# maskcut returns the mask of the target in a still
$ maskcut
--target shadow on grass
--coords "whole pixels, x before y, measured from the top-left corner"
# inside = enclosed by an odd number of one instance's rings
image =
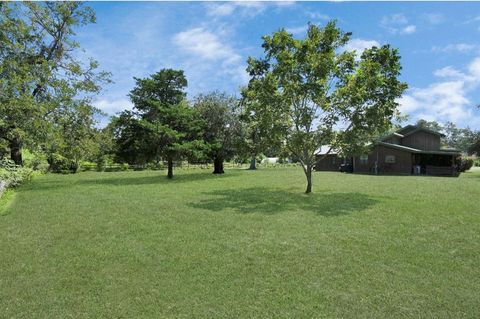
[[[210,198],[189,205],[194,208],[218,212],[228,209],[245,214],[252,213],[273,214],[296,210],[310,211],[316,214],[328,217],[344,215],[365,210],[379,202],[378,200],[364,194],[354,192],[352,193],[314,193],[309,195],[292,192],[284,190],[257,187],[239,190],[221,190],[204,193]]]
[[[128,186],[151,185],[156,184],[160,185],[175,184],[211,180],[218,180],[236,176],[237,174],[230,172],[226,174],[218,175],[212,174],[211,171],[189,173],[181,172],[176,174],[173,179],[168,179],[163,171],[158,172],[147,176],[137,174],[136,172],[105,172],[99,173],[95,172],[89,173],[80,173],[77,175],[68,175],[53,181],[40,179],[30,183],[26,183],[22,189],[28,191],[40,191],[82,186],[94,185],[117,186]]]

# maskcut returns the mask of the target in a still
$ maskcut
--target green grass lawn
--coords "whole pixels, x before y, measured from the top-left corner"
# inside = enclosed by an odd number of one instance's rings
[[[371,176],[334,173],[314,173],[314,194],[304,195],[305,180],[300,168],[254,170],[228,170],[224,176],[216,176],[205,170],[177,170],[175,180],[166,180],[163,172],[82,173],[75,175],[48,175],[37,178],[21,187],[0,210],[0,318],[334,318],[480,318],[480,171],[467,172],[458,178]]]

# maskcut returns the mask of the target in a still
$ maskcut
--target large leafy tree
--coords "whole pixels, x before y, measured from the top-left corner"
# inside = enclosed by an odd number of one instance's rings
[[[77,27],[95,22],[95,14],[91,9],[79,2],[25,2],[21,4],[0,3],[0,139],[7,141],[12,159],[17,164],[22,164],[22,148],[27,142],[36,145],[45,142],[61,108],[77,106],[82,109],[86,106],[90,107],[91,96],[100,90],[100,84],[108,80],[108,73],[96,72],[97,62],[93,60],[83,63],[79,57],[80,46],[73,38]]]
[[[128,128],[124,131],[130,133],[132,137],[127,143],[132,149],[143,153],[146,160],[166,160],[168,165],[167,178],[173,178],[173,162],[187,157],[195,157],[202,149],[203,143],[201,136],[202,122],[195,110],[187,104],[185,89],[188,83],[182,70],[163,69],[147,78],[135,78],[136,85],[129,95],[134,105],[133,112],[121,115]]]
[[[41,146],[47,154],[47,159],[52,165],[55,157],[61,156],[71,161],[75,168],[78,168],[81,160],[93,158],[93,154],[98,153],[101,142],[97,138],[97,129],[93,126],[96,124],[94,118],[95,109],[81,101],[71,101],[62,107],[57,108],[51,117],[53,120],[47,136],[47,140]]]
[[[214,174],[223,174],[224,170],[223,165],[224,161],[232,158],[237,150],[242,136],[242,126],[239,120],[238,109],[238,103],[237,99],[224,93],[214,92],[206,94],[201,94],[195,98],[194,106],[204,123],[203,133],[203,137],[205,144],[205,154],[214,164]]]
[[[474,131],[468,127],[464,128],[458,128],[455,124],[451,122],[447,122],[443,127],[443,131],[445,134],[445,143],[449,146],[459,150],[467,154],[476,140],[480,140],[480,131]]]
[[[350,152],[355,152],[362,148],[375,136],[391,127],[392,120],[398,113],[396,100],[406,88],[406,84],[397,80],[401,69],[399,52],[387,45],[366,49],[358,57],[357,52],[344,50],[344,46],[348,43],[351,35],[342,31],[336,25],[336,21],[331,21],[322,28],[315,25],[309,25],[306,39],[296,39],[284,29],[262,38],[265,55],[262,59],[249,59],[249,71],[252,76],[245,93],[254,112],[267,106],[273,110],[277,120],[282,121],[275,126],[283,129],[285,149],[300,161],[307,180],[306,194],[312,192],[312,173],[315,163],[315,151],[321,146],[327,144],[340,147]],[[269,113],[261,111],[260,114]]]
[[[248,63],[249,65],[248,70],[252,78],[248,86],[242,89],[241,112],[240,117],[244,125],[245,139],[243,147],[250,155],[251,159],[249,169],[255,170],[257,156],[268,148],[274,146],[280,146],[282,139],[282,130],[287,119],[283,110],[280,106],[283,103],[281,94],[277,92],[277,84],[273,76],[269,74],[263,74],[265,65],[261,61],[249,58]]]

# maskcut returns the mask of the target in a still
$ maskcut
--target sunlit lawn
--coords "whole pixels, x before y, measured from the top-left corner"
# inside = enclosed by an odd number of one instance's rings
[[[166,180],[163,172],[80,173],[76,175],[48,175],[37,178],[18,189],[8,205],[2,202],[0,214],[0,318],[7,318],[288,318],[338,317],[359,318],[480,318],[480,171],[463,174],[460,178],[371,176],[334,173],[314,173],[314,194],[304,195],[304,177],[300,168],[252,170],[228,170],[224,176],[216,176],[205,170],[178,170],[173,181]]]

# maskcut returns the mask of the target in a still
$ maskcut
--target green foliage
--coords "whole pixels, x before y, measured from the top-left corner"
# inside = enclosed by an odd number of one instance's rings
[[[343,49],[350,39],[351,34],[344,32],[338,28],[335,21],[331,21],[321,28],[313,24],[309,25],[306,39],[296,40],[285,29],[263,37],[264,59],[248,59],[248,70],[251,76],[248,86],[242,93],[247,121],[254,128],[251,139],[268,136],[283,143],[290,156],[297,158],[302,165],[307,179],[307,193],[311,192],[311,176],[315,161],[315,151],[323,145],[329,144],[349,154],[362,152],[369,141],[392,127],[392,121],[399,115],[397,99],[408,86],[398,80],[401,71],[400,58],[397,50],[385,45],[364,50],[359,56],[354,51],[350,52]]]
[[[460,159],[460,161],[458,167],[458,171],[461,172],[465,172],[469,170],[473,167],[474,163],[474,158],[472,157],[462,156]]]
[[[80,164],[79,170],[82,172],[91,171],[96,171],[97,169],[97,163],[86,161],[82,161]]]
[[[46,173],[48,171],[49,167],[48,160],[47,162],[47,157],[44,153],[39,151],[33,152],[27,149],[24,149],[23,156],[24,161],[23,166],[42,173]]]
[[[91,9],[79,2],[25,2],[20,4],[6,3],[0,6],[0,97],[0,138],[7,142],[12,158],[18,164],[22,164],[22,148],[29,145],[33,150],[39,147],[50,149],[52,144],[69,144],[68,149],[76,154],[84,150],[77,150],[75,145],[81,145],[82,137],[71,132],[83,134],[78,125],[76,116],[78,112],[91,115],[97,112],[90,104],[92,95],[98,93],[102,83],[108,82],[108,73],[96,71],[98,64],[93,59],[84,64],[85,59],[79,58],[80,46],[74,39],[75,31],[78,27],[95,22],[95,15]],[[53,152],[61,153],[66,157],[73,157],[60,149],[55,148]]]
[[[216,167],[223,164],[223,160],[230,160],[237,152],[243,140],[243,128],[240,122],[238,111],[239,111],[237,99],[224,93],[212,92],[205,95],[201,94],[195,98],[194,104],[194,108],[198,113],[203,121],[203,141],[205,142],[204,153],[207,158],[215,163],[215,172],[219,169],[223,173],[223,168]]]
[[[468,153],[476,155],[478,157],[480,157],[480,135],[477,139],[473,140],[473,142],[468,149]]]
[[[53,154],[49,154],[48,158],[49,168],[51,172],[65,174],[76,173],[78,169],[78,164],[75,160],[67,158],[62,155],[58,153],[51,153]]]
[[[475,168],[476,167],[480,167],[480,158],[476,157],[475,156],[474,163]]]
[[[168,161],[168,177],[173,177],[173,161],[180,160],[184,158],[197,158],[201,157],[204,145],[201,136],[202,122],[195,110],[189,106],[185,98],[187,93],[183,92],[188,83],[182,70],[163,69],[152,76],[143,79],[135,78],[136,85],[129,95],[134,105],[134,111],[124,111],[113,123],[113,134],[117,142],[117,156],[120,160],[133,164],[155,161],[158,165],[162,160]]]
[[[415,125],[419,127],[425,128],[436,132],[442,132],[444,128],[438,122],[434,121],[429,121],[422,119],[418,119]]]
[[[4,182],[7,188],[14,188],[18,186],[24,182],[30,180],[33,175],[33,171],[31,168],[23,167],[16,165],[13,161],[6,159],[0,159],[0,182]]]

